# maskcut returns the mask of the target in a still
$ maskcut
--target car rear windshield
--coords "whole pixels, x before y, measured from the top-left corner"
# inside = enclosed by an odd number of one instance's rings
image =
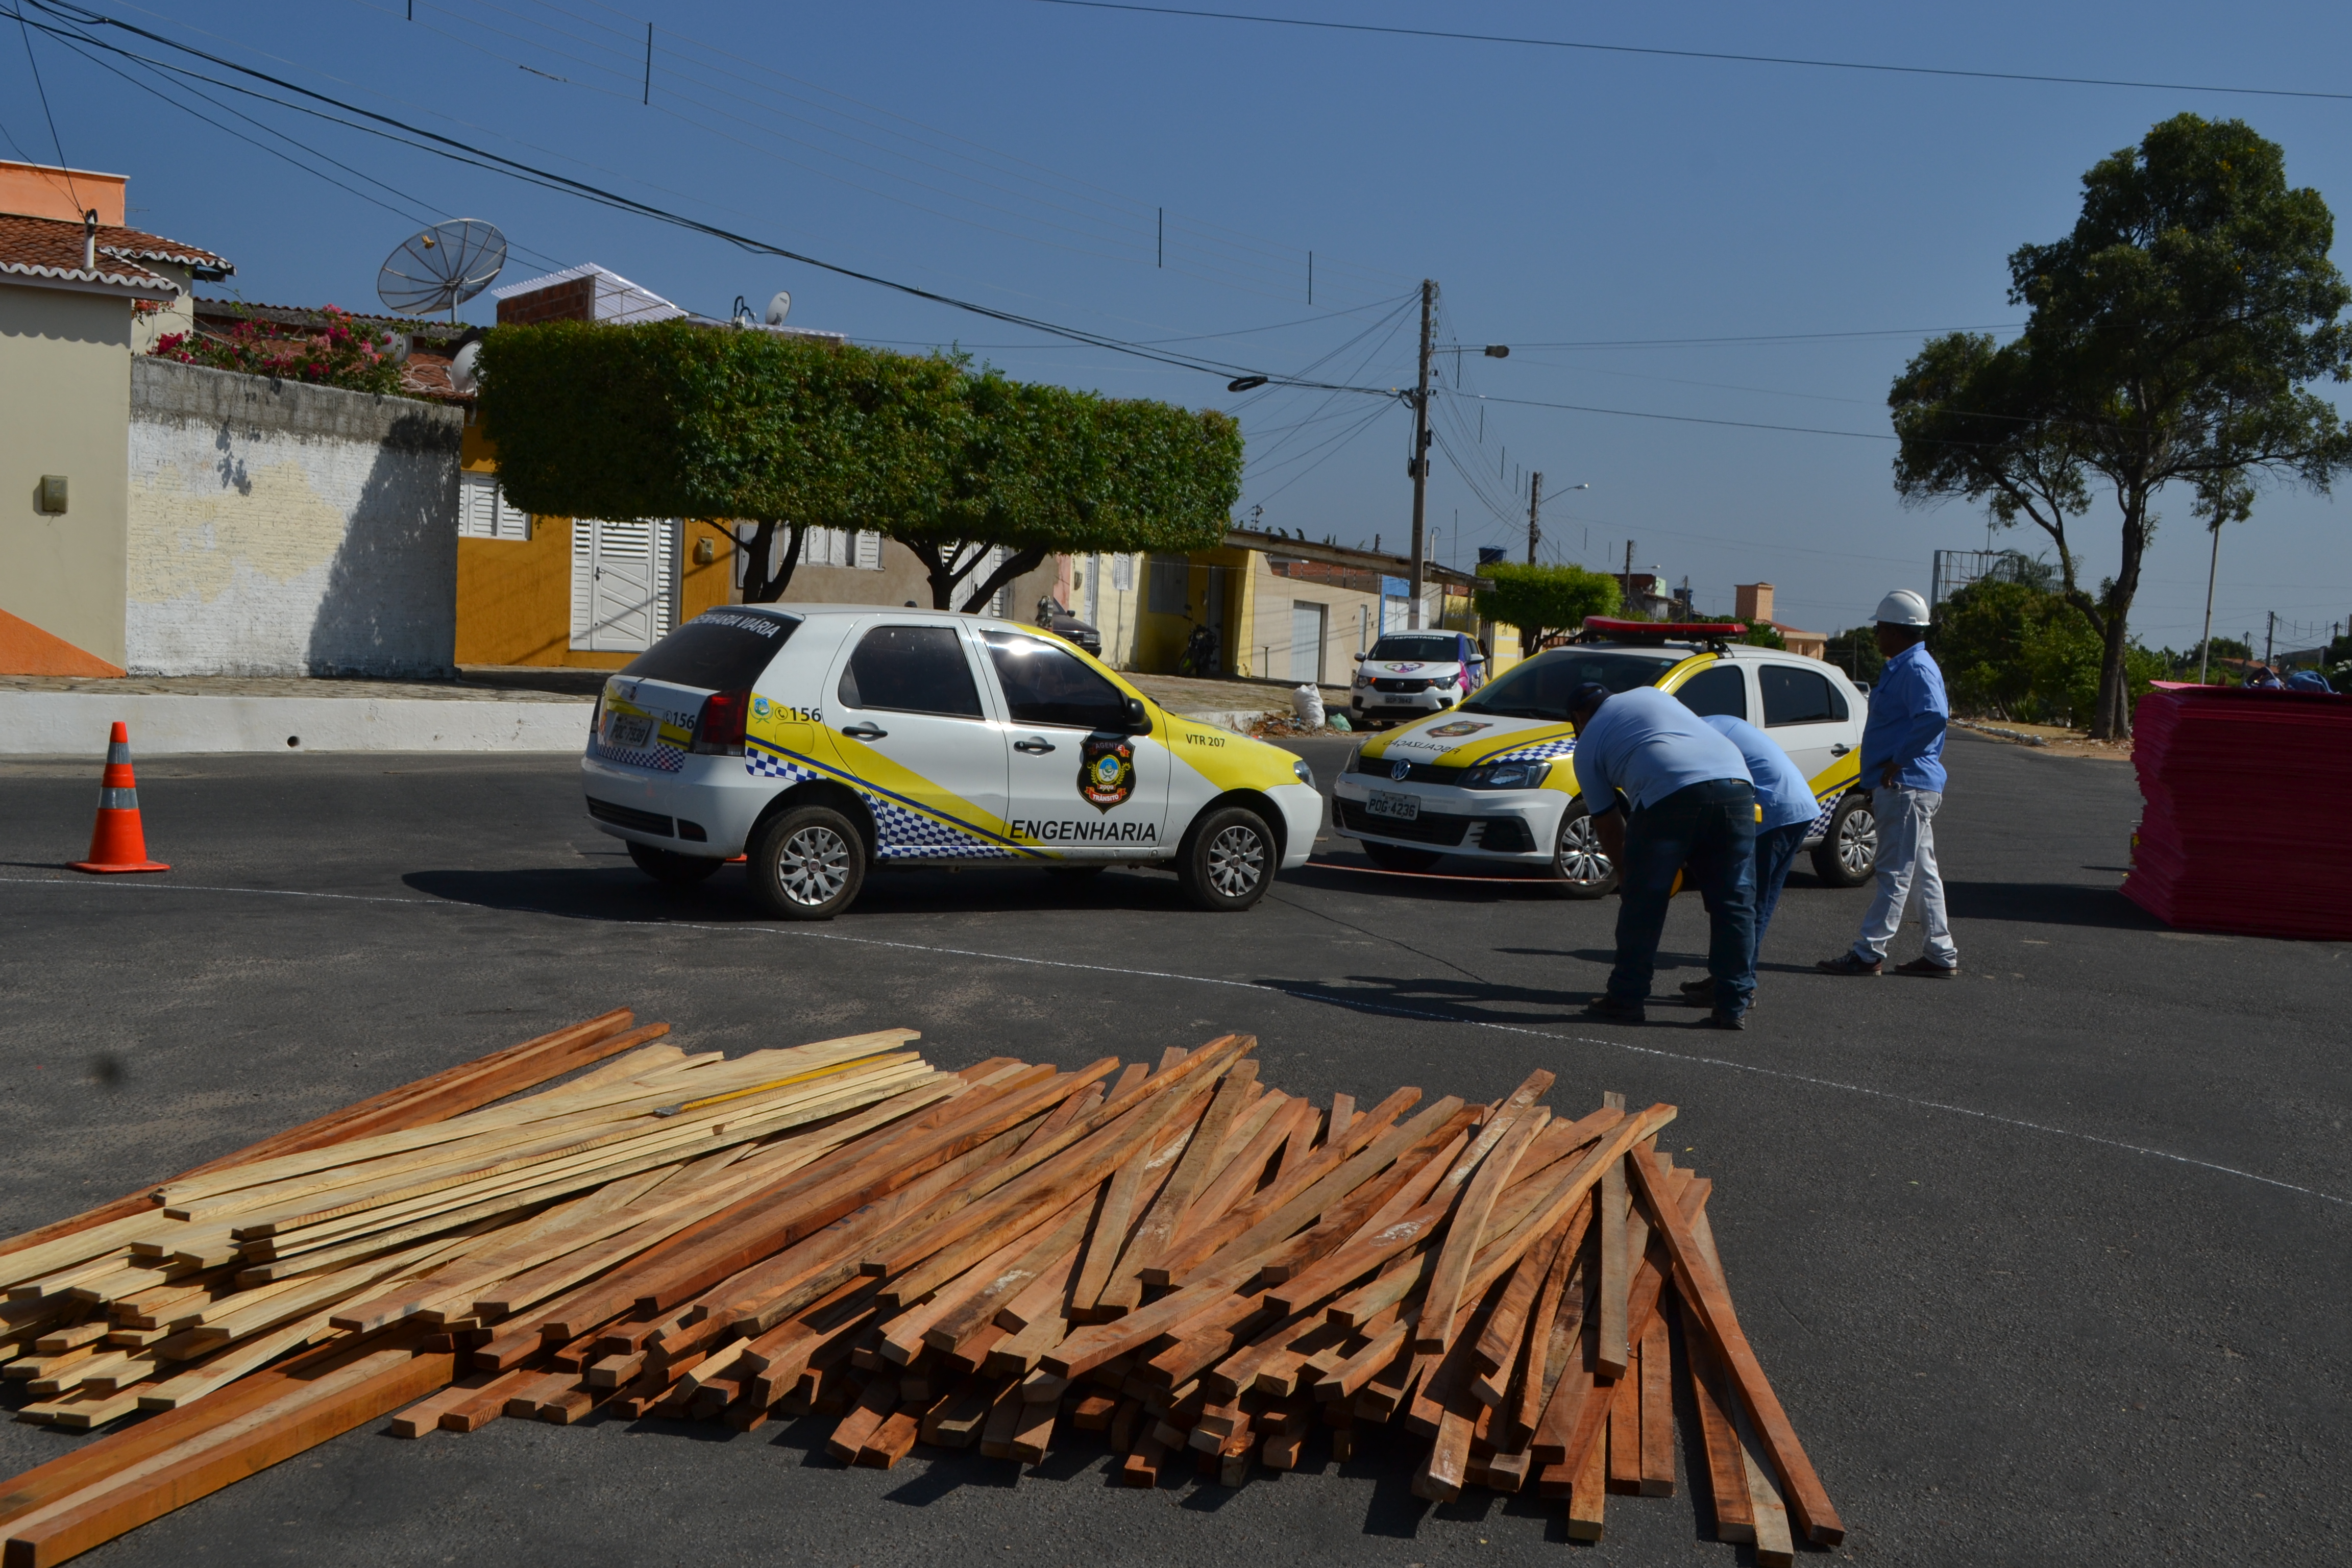
[[[1384,636],[1378,640],[1367,657],[1380,661],[1454,661],[1460,657],[1457,635],[1449,633],[1441,635]]]
[[[627,666],[621,674],[709,690],[736,690],[751,689],[801,622],[797,617],[777,612],[737,606],[706,611],[667,636]]]
[[[1579,686],[1594,681],[1615,692],[1650,685],[1679,661],[1678,658],[1622,651],[1574,648],[1549,652],[1513,668],[1460,707],[1460,710],[1564,722],[1569,720],[1568,699]]]

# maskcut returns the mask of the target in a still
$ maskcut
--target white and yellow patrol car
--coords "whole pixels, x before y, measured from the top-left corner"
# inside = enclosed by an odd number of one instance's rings
[[[1447,855],[1546,868],[1567,897],[1599,897],[1615,889],[1617,872],[1602,851],[1577,783],[1566,701],[1578,686],[1595,681],[1617,691],[1653,685],[1675,693],[1701,716],[1728,714],[1754,722],[1785,749],[1811,784],[1819,812],[1806,840],[1818,876],[1833,886],[1856,886],[1873,875],[1878,839],[1868,791],[1855,787],[1867,700],[1835,666],[1725,639],[1745,627],[1717,623],[1664,624],[1593,621],[1580,642],[1525,660],[1448,711],[1385,734],[1362,746],[1335,784],[1334,831],[1360,841],[1370,859],[1391,869],[1421,870]]]
[[[740,852],[761,900],[785,918],[828,919],[851,905],[874,865],[1032,865],[1075,875],[1118,864],[1172,868],[1195,903],[1211,910],[1244,910],[1263,895],[1276,871],[1306,861],[1321,820],[1321,800],[1307,765],[1276,747],[1167,712],[1075,646],[1036,627],[971,615],[830,605],[714,608],[687,623],[604,683],[582,763],[589,815],[602,830],[625,840],[638,867],[666,883],[696,883]]]

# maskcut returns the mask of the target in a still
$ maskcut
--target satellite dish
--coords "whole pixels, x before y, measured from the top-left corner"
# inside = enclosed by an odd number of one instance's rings
[[[383,263],[378,280],[378,298],[392,310],[404,314],[421,314],[448,310],[454,323],[456,306],[479,294],[497,277],[508,256],[505,237],[495,226],[478,219],[457,219],[437,224],[405,241]]]
[[[448,367],[448,374],[453,389],[462,395],[472,395],[478,387],[478,364],[481,344],[478,340],[466,343],[458,349]]]
[[[791,307],[792,300],[789,291],[778,290],[769,302],[764,316],[764,323],[769,326],[779,326],[783,323]]]

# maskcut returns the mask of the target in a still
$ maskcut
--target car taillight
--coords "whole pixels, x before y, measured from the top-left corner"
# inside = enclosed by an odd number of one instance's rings
[[[691,751],[697,754],[739,755],[743,754],[746,726],[751,698],[750,690],[713,693],[705,699],[698,718]]]

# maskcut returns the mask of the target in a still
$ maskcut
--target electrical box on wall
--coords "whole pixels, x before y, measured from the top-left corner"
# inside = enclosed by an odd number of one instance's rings
[[[67,475],[42,475],[37,489],[37,507],[39,511],[50,514],[65,514],[68,510],[68,486]]]

